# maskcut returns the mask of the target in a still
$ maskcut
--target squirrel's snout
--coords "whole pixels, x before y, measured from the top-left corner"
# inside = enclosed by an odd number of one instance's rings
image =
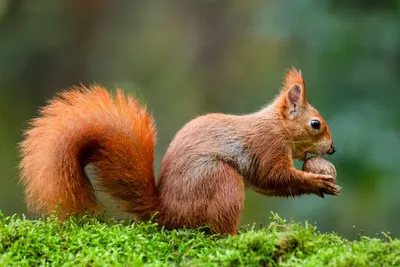
[[[327,154],[330,155],[334,154],[335,152],[336,151],[334,146],[332,142],[330,149],[329,149]]]

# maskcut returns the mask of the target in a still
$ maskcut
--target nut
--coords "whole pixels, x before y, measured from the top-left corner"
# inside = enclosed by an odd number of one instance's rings
[[[337,173],[336,170],[335,166],[330,162],[321,157],[314,156],[316,157],[311,157],[307,159],[304,161],[302,170],[308,172],[319,174],[331,175],[336,180]]]

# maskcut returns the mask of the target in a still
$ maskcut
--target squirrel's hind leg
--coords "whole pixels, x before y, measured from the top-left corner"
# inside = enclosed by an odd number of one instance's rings
[[[161,201],[160,210],[158,216],[158,223],[168,229],[177,228],[196,228],[206,226],[210,227],[211,232],[218,233],[224,233],[232,235],[236,234],[244,204],[244,184],[242,176],[234,169],[226,163],[219,162],[207,169],[206,175],[201,177],[189,176],[184,177],[177,175],[176,179],[169,177],[172,180],[180,180],[179,185],[183,187],[178,189],[175,184],[164,182],[161,191]]]
[[[224,162],[213,174],[212,180],[217,181],[215,194],[208,204],[207,215],[207,219],[211,227],[215,232],[222,233],[227,233],[231,235],[236,235],[244,205],[244,186],[243,177],[235,170]]]

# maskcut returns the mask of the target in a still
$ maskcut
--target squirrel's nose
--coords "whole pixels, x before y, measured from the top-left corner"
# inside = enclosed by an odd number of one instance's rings
[[[333,144],[331,144],[331,146],[329,150],[328,151],[328,155],[331,155],[335,153],[335,148]]]

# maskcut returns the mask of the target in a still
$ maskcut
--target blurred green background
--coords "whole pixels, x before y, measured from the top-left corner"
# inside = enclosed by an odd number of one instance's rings
[[[395,237],[400,237],[400,118],[400,48],[400,1],[348,0],[261,1],[249,0],[208,0],[198,1],[176,0],[164,1],[48,0],[0,0],[0,210],[6,215],[26,213],[22,187],[18,182],[18,164],[17,145],[28,120],[37,114],[37,109],[58,91],[77,84],[97,82],[111,89],[118,87],[143,97],[156,118],[158,133],[156,172],[159,167],[161,158],[174,134],[187,121],[203,113],[220,112],[241,114],[253,112],[273,98],[281,86],[284,70],[293,65],[301,69],[306,80],[309,100],[329,122],[339,152],[329,158],[337,167],[339,184],[344,188],[341,196],[322,199],[315,196],[307,196],[295,199],[268,198],[248,191],[242,223],[267,223],[271,210],[289,220],[317,222],[321,231],[335,231],[352,240],[359,232],[372,236],[383,231],[391,231]]]

